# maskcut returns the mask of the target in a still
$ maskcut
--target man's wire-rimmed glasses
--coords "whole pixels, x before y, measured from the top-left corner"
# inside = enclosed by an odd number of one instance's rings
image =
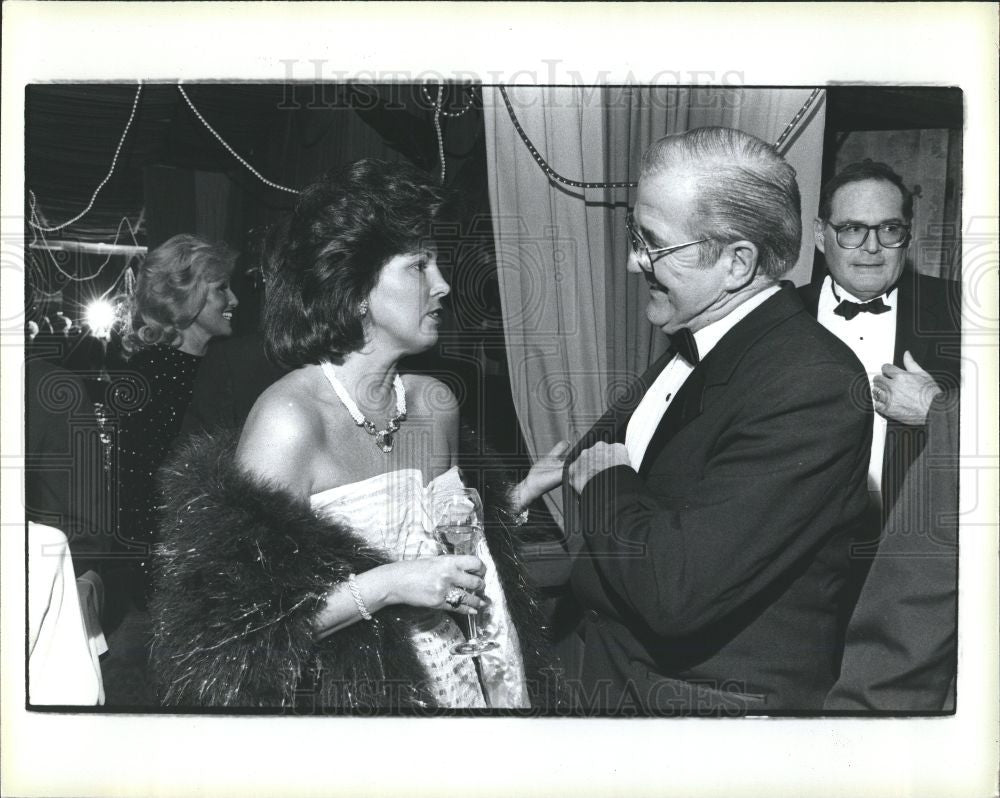
[[[849,222],[837,225],[827,220],[828,225],[835,231],[836,241],[841,248],[848,249],[856,249],[862,247],[868,239],[871,232],[875,231],[877,240],[880,246],[892,249],[902,247],[907,241],[911,226],[896,222],[884,222],[877,225],[867,225],[855,222]]]
[[[633,214],[630,210],[626,217],[626,226],[632,255],[643,272],[652,273],[655,260],[684,248],[709,241],[711,238],[704,238],[666,247],[652,248],[648,246],[635,227]]]

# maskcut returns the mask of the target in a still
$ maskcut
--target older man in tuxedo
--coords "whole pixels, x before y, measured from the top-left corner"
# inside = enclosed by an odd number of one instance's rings
[[[642,376],[630,399],[612,407],[566,458],[565,490],[568,530],[581,543],[571,575],[572,590],[584,610],[582,672],[576,691],[577,710],[585,713],[710,714],[819,709],[837,674],[839,603],[847,569],[848,543],[864,513],[872,410],[851,388],[867,383],[862,367],[850,350],[809,316],[792,285],[779,282],[797,259],[801,239],[800,200],[793,169],[766,143],[734,129],[702,128],[658,140],[643,156],[636,207],[629,219],[629,272],[642,275],[649,286],[648,320],[671,338],[671,349]]]

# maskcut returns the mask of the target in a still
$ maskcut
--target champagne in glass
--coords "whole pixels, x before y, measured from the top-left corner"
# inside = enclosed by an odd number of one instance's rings
[[[439,541],[447,547],[449,552],[458,555],[474,555],[476,547],[476,535],[482,531],[474,524],[444,524],[437,526],[436,531]]]
[[[466,488],[434,496],[433,516],[435,524],[435,533],[439,541],[452,553],[458,555],[475,555],[479,538],[483,535],[481,502],[477,490]],[[498,647],[498,643],[480,637],[476,615],[468,615],[469,639],[452,647],[452,653],[469,656],[477,656],[481,653]]]

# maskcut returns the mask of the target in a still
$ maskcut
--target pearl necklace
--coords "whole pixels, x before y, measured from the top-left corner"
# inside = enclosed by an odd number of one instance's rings
[[[401,422],[406,420],[406,402],[405,389],[401,377],[397,374],[394,378],[393,384],[396,398],[396,415],[388,421],[386,429],[382,430],[377,430],[376,426],[362,414],[359,408],[337,377],[331,363],[325,361],[320,364],[324,374],[330,383],[338,397],[350,414],[355,423],[362,428],[370,435],[374,436],[376,445],[382,452],[387,454],[391,452],[394,444],[393,436],[399,428]]]

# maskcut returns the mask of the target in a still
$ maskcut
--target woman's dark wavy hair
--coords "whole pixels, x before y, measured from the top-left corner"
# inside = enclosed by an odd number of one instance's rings
[[[382,267],[394,256],[420,250],[433,240],[435,223],[440,219],[448,196],[429,175],[410,165],[363,159],[345,168],[331,172],[303,191],[288,223],[287,238],[281,257],[275,259],[266,301],[264,328],[266,347],[271,359],[289,369],[329,359],[336,363],[365,344],[360,306],[374,288]]]

